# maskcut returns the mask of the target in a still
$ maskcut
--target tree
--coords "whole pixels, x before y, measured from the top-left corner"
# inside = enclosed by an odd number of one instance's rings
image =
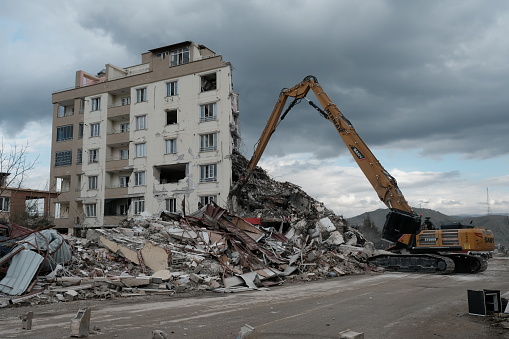
[[[28,143],[22,146],[15,144],[7,148],[2,137],[2,140],[0,146],[0,177],[1,181],[0,190],[0,195],[2,194],[6,187],[21,188],[23,183],[26,179],[27,173],[34,168],[38,160],[38,156],[33,160],[28,160]]]

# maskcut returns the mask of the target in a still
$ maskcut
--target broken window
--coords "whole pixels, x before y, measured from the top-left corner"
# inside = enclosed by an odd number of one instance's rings
[[[217,196],[215,195],[210,195],[206,196],[200,196],[200,202],[202,206],[204,206],[212,202],[212,201],[217,202]]]
[[[100,110],[101,97],[96,97],[91,99],[91,111],[95,111]]]
[[[104,202],[104,215],[107,216],[123,215],[127,215],[128,210],[129,206],[129,202],[128,199],[124,198],[120,198],[116,199],[105,199]]]
[[[200,106],[200,121],[206,121],[215,120],[216,118],[216,103],[209,103]]]
[[[166,113],[166,124],[168,125],[172,124],[176,124],[177,122],[177,111],[176,109],[174,110],[167,110]]]
[[[136,90],[137,94],[137,103],[144,102],[148,101],[147,100],[147,88],[141,88]]]
[[[138,143],[140,144],[135,144],[136,157],[145,157],[146,155],[146,144],[144,143]]]
[[[166,147],[165,153],[168,154],[172,154],[177,153],[177,142],[176,144],[177,139],[169,139],[165,140],[166,145],[165,149]]]
[[[100,123],[93,123],[91,124],[90,125],[90,129],[91,133],[90,135],[91,137],[95,137],[100,136]]]
[[[134,214],[137,215],[141,214],[145,209],[145,200],[143,199],[133,199],[134,210]]]
[[[60,151],[55,153],[55,165],[56,167],[60,166],[64,166],[71,165],[72,161],[72,151],[70,150],[66,150],[68,151]]]
[[[217,181],[217,164],[210,164],[208,165],[201,165],[200,168],[200,182],[210,182]]]
[[[0,197],[0,211],[8,212],[9,211],[10,203],[10,197]]]
[[[187,167],[187,163],[182,164],[178,164],[158,166],[154,166],[154,176],[159,179],[159,183],[162,184],[172,183],[176,183],[180,180],[186,178]]]
[[[169,198],[167,199],[166,200],[166,210],[170,212],[175,213],[176,211],[176,198]]]
[[[73,125],[67,125],[65,126],[61,126],[57,127],[57,136],[56,141],[61,141],[72,140],[73,138]]]
[[[139,172],[135,172],[135,185],[138,186],[145,185],[145,171],[141,171]]]
[[[215,151],[217,148],[217,133],[212,133],[208,134],[200,135],[200,152],[211,151]]]
[[[167,96],[173,96],[178,95],[178,85],[177,81],[167,82]]]
[[[96,190],[98,187],[98,176],[89,176],[88,179],[88,189],[91,190]]]
[[[171,66],[175,66],[187,63],[189,63],[190,58],[189,49],[187,46],[186,48],[182,48],[171,51]]]
[[[84,128],[84,123],[79,123],[78,138],[83,138]]]
[[[99,161],[99,149],[91,149],[93,150],[89,150],[89,163],[98,163]]]
[[[143,116],[138,116],[135,118],[136,124],[136,130],[146,129],[146,115],[141,115]]]
[[[96,206],[95,202],[94,204],[84,204],[85,212],[86,217],[96,217],[97,215]]]
[[[209,74],[201,76],[201,92],[210,91],[210,90],[214,90],[217,88],[216,83],[216,73],[211,73],[213,74]]]

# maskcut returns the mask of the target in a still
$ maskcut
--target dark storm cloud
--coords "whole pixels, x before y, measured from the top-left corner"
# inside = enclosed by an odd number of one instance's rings
[[[124,47],[129,56],[116,59],[106,51],[102,55],[103,62],[127,66],[126,61],[139,60],[139,55],[149,49],[187,40],[206,45],[232,63],[235,92],[240,94],[241,130],[245,143],[245,154],[250,155],[282,88],[293,86],[309,74],[315,75],[329,96],[352,122],[363,139],[372,147],[405,147],[421,149],[423,155],[458,152],[470,157],[492,157],[507,153],[506,131],[509,127],[509,100],[505,94],[509,79],[509,71],[506,61],[509,50],[505,32],[509,26],[509,2],[493,0],[488,7],[484,1],[216,1],[195,1],[181,2],[146,1],[142,7],[138,2],[111,1],[100,3],[76,2],[66,6],[83,29],[111,39],[114,43]],[[346,152],[332,124],[322,118],[303,101],[281,124],[266,151],[267,155],[280,155],[298,152],[312,152],[316,158],[325,158]],[[34,100],[26,105],[19,105],[20,87],[12,88],[5,109],[9,114],[1,114],[1,123],[14,125],[47,115],[49,91],[63,87],[61,78],[38,90],[31,88]],[[92,72],[100,69],[84,69],[87,64],[78,56],[72,66]]]

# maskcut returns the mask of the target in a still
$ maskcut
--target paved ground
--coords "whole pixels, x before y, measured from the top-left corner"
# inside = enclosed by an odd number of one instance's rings
[[[129,299],[83,301],[67,303],[0,309],[0,338],[70,338],[70,319],[74,317],[79,308],[92,307],[91,338],[151,338],[151,330],[158,329],[167,333],[169,338],[235,338],[242,326],[247,323],[255,328],[259,338],[337,338],[338,332],[349,329],[365,333],[365,338],[445,338],[449,339],[488,338],[509,338],[509,331],[493,326],[492,318],[468,315],[467,290],[497,289],[504,293],[509,290],[509,258],[493,258],[486,272],[474,275],[431,275],[392,273],[342,277],[314,282],[292,283],[266,291],[248,292],[236,294],[217,294],[209,292],[198,296],[179,296],[141,297]],[[21,321],[17,316],[28,311],[34,311],[33,330],[21,330]]]

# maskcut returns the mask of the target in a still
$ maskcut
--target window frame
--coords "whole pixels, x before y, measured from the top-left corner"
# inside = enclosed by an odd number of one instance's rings
[[[135,145],[135,157],[146,157],[146,143],[138,143],[136,144]]]
[[[134,172],[135,179],[134,186],[145,186],[146,184],[146,178],[145,171],[136,171],[138,172]]]
[[[177,199],[173,197],[171,198],[169,198],[165,199],[165,210],[171,213],[176,213],[177,211]]]
[[[119,176],[119,187],[125,188],[123,187],[130,187],[128,186],[129,184],[129,178],[131,177],[127,176],[123,175],[124,176]]]
[[[147,116],[146,114],[144,115],[140,115],[135,117],[135,124],[136,130],[143,130],[147,129]]]
[[[67,125],[57,126],[56,137],[56,141],[58,142],[72,140],[73,138],[73,124],[69,124]]]
[[[127,149],[120,149],[120,160],[125,160],[129,159],[129,149],[125,148]]]
[[[86,203],[88,204],[84,204],[84,212],[86,217],[88,218],[97,217],[97,204],[95,203]]]
[[[92,175],[94,176],[88,176],[88,190],[97,190],[98,188],[98,176],[96,175]]]
[[[217,195],[208,195],[206,196],[200,196],[200,202],[202,205],[203,206],[207,205],[211,201],[217,202]]]
[[[147,99],[148,95],[147,91],[147,87],[142,87],[144,88],[140,88],[136,89],[136,97],[137,103],[145,102],[149,101]]]
[[[91,149],[87,152],[89,153],[88,162],[89,164],[94,163],[98,163],[99,161],[99,149]]]
[[[217,139],[218,133],[216,132],[212,133],[201,134],[200,137],[200,152],[216,151],[217,149]]]
[[[133,199],[132,204],[133,202],[133,214],[135,215],[139,215],[144,212],[145,208],[145,199],[139,198],[137,199]]]
[[[4,196],[0,196],[0,212],[9,212],[10,210],[10,203],[11,197]]]
[[[76,160],[76,164],[82,164],[83,162],[83,152],[82,148],[78,148],[77,151]]]
[[[166,95],[167,97],[176,96],[178,95],[178,82],[177,80],[175,81],[171,81],[166,83],[167,91]]]
[[[90,137],[99,137],[100,135],[100,122],[98,123],[91,123],[90,126]]]
[[[212,164],[200,165],[200,183],[211,182],[217,182],[217,163]]]
[[[91,98],[91,111],[99,111],[101,108],[101,97],[93,97],[95,98]]]
[[[211,102],[213,103],[208,103],[200,105],[200,120],[201,122],[212,121],[217,119],[217,103],[215,102]],[[211,114],[210,110],[211,111],[213,112]]]
[[[175,49],[170,52],[170,66],[177,66],[191,62],[190,61],[190,51],[189,47],[185,47],[181,48]]]
[[[177,152],[177,139],[175,138],[171,138],[169,139],[165,139],[165,154],[176,154]]]
[[[72,150],[64,150],[62,151],[56,151],[55,154],[55,167],[67,166],[72,165]]]

